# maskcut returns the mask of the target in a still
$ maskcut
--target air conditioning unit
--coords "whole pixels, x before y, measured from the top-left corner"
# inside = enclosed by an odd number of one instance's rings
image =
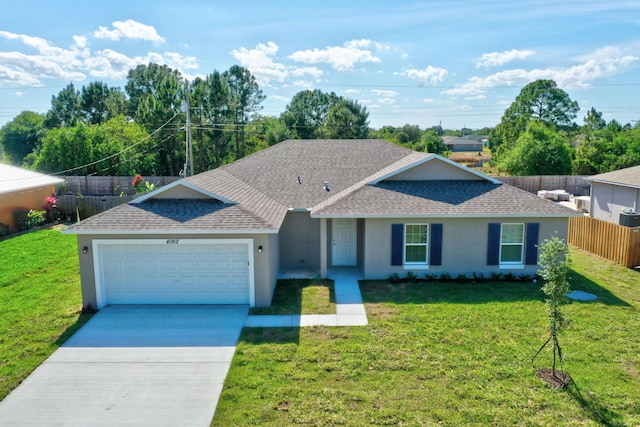
[[[640,212],[621,212],[619,218],[619,225],[630,227],[640,227]]]

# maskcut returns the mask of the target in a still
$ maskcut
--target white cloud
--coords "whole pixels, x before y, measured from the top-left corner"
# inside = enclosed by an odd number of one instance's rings
[[[110,30],[106,27],[100,26],[98,30],[93,33],[93,36],[100,39],[108,39],[116,42],[122,38],[127,39],[132,39],[152,41],[157,44],[163,43],[165,39],[159,35],[153,26],[146,25],[131,19],[124,21],[116,21],[112,23],[114,29]]]
[[[268,84],[273,80],[282,82],[288,74],[285,64],[277,63],[273,59],[280,48],[274,43],[270,41],[265,45],[260,43],[253,49],[248,49],[244,47],[237,50],[232,50],[231,53],[240,63],[243,66],[250,70],[255,77],[259,84]]]
[[[443,91],[444,94],[455,96],[476,96],[484,94],[486,90],[496,87],[505,86],[525,85],[539,79],[550,79],[555,81],[559,87],[568,88],[586,88],[591,86],[590,82],[598,78],[613,74],[620,69],[640,60],[637,56],[625,54],[618,48],[603,48],[592,53],[578,58],[582,63],[569,67],[562,68],[558,67],[532,70],[518,69],[505,70],[485,77],[472,77],[467,82],[457,85],[452,89]]]
[[[313,64],[320,63],[325,63],[330,65],[338,71],[347,72],[353,71],[356,64],[367,62],[381,62],[381,59],[373,55],[369,48],[373,43],[371,40],[365,39],[353,40],[347,42],[342,46],[334,46],[328,47],[322,50],[318,49],[299,51],[293,53],[289,58],[297,62],[309,63]]]
[[[447,70],[443,68],[433,67],[430,65],[423,70],[413,69],[408,70],[403,73],[399,73],[402,75],[405,75],[412,79],[417,84],[422,86],[429,83],[435,85],[443,81],[448,72]]]
[[[293,85],[296,86],[306,88],[308,89],[313,87],[314,85],[314,83],[309,81],[301,80],[297,80],[293,82]]]
[[[291,70],[291,75],[296,76],[300,76],[309,75],[315,78],[320,78],[324,73],[323,71],[316,67],[299,67]]]
[[[522,60],[534,54],[534,52],[529,50],[519,50],[513,49],[509,51],[485,53],[479,58],[474,61],[477,68],[482,67],[501,66],[505,64],[514,60]]]
[[[276,100],[284,103],[288,103],[290,100],[290,98],[278,95],[270,95],[269,98],[271,100]]]
[[[428,98],[426,98],[421,101],[424,103],[434,103],[435,101],[435,100]]]
[[[349,94],[354,94],[361,93],[361,91],[360,89],[356,89],[350,88],[345,90],[344,93]]]
[[[375,101],[379,104],[386,105],[391,105],[395,104],[396,100],[393,98],[379,98]]]
[[[376,95],[386,97],[393,97],[399,94],[397,91],[390,90],[372,89],[371,92]]]

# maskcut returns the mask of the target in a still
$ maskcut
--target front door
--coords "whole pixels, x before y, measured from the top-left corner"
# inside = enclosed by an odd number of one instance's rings
[[[332,219],[332,266],[357,266],[357,219]]]

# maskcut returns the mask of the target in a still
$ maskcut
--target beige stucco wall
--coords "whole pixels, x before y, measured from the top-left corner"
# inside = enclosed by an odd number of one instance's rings
[[[44,210],[43,206],[46,197],[52,196],[55,192],[55,185],[48,186],[4,194],[0,194],[0,222],[9,225],[11,229],[16,230],[16,225],[13,216],[14,211],[22,208],[27,209],[40,210]]]
[[[286,216],[279,233],[280,239],[280,269],[283,271],[305,269],[320,269],[320,220],[311,218],[309,212],[289,211]]]
[[[640,190],[633,188],[596,182],[592,182],[591,191],[591,206],[590,215],[595,218],[618,224],[620,212],[631,210],[637,212],[640,208]]]
[[[404,277],[409,270],[405,270],[403,266],[391,266],[391,224],[398,223],[443,223],[442,266],[430,266],[428,270],[412,270],[418,277],[422,277],[426,274],[435,274],[448,273],[455,277],[461,273],[470,276],[474,273],[489,274],[493,271],[507,272],[509,270],[499,270],[498,266],[490,266],[486,264],[487,256],[488,224],[492,222],[518,222],[536,222],[540,223],[539,236],[539,244],[546,238],[551,237],[556,231],[558,237],[566,240],[568,229],[568,218],[487,218],[475,219],[469,218],[463,219],[430,218],[426,219],[401,220],[395,219],[366,219],[364,228],[366,244],[364,250],[364,276],[368,279],[386,279],[394,272]],[[513,270],[514,274],[534,274],[537,270],[537,266],[525,266],[525,269]]]
[[[278,238],[276,234],[241,234],[209,235],[205,234],[195,235],[137,235],[127,234],[125,235],[111,235],[107,236],[99,235],[78,235],[78,250],[80,266],[83,306],[97,307],[96,286],[94,268],[94,255],[92,245],[92,240],[125,239],[178,239],[182,240],[197,239],[249,239],[253,241],[255,300],[255,306],[270,306],[278,272],[277,266],[279,261]],[[84,247],[89,248],[86,254],[81,252]],[[263,247],[262,252],[258,252],[259,245]]]
[[[469,170],[453,167],[449,164],[439,159],[432,159],[421,165],[412,168],[408,170],[395,175],[386,179],[388,181],[400,181],[405,180],[409,181],[436,180],[481,180],[483,179]]]

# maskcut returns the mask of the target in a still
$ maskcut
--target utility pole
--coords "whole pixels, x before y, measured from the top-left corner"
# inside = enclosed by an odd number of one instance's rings
[[[190,105],[189,100],[189,86],[188,82],[185,82],[185,91],[186,121],[186,137],[185,158],[184,173],[185,177],[189,176],[189,172],[193,176],[193,153],[191,133]]]

